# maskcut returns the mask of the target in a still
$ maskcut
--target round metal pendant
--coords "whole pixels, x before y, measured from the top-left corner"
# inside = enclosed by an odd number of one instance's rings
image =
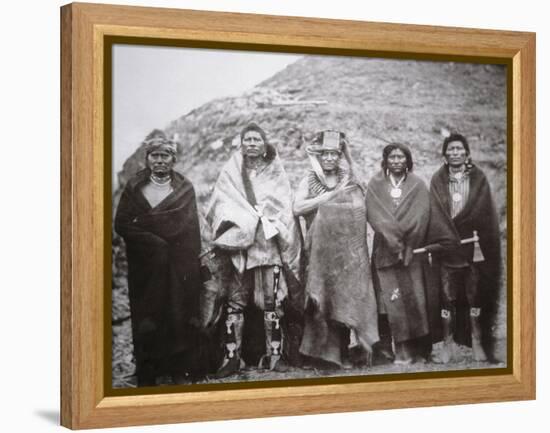
[[[459,193],[454,193],[452,196],[452,200],[455,202],[459,202],[462,201],[462,195]]]
[[[392,188],[390,194],[392,198],[400,198],[402,194],[402,190],[399,188]]]
[[[462,179],[463,175],[463,173],[462,172],[458,172],[454,174],[455,179],[459,180]]]

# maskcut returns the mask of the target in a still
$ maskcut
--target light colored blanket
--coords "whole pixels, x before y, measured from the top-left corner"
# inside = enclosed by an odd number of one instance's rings
[[[266,167],[259,171],[254,179],[254,194],[258,205],[254,206],[248,201],[242,176],[243,157],[239,152],[235,152],[222,169],[214,188],[205,217],[212,228],[213,245],[232,252],[232,262],[237,271],[243,273],[246,267],[246,252],[254,243],[257,228],[260,221],[266,239],[274,239],[277,243],[283,265],[289,269],[299,281],[299,262],[301,251],[301,244],[299,228],[292,211],[293,195],[287,175],[281,162],[276,154]]]

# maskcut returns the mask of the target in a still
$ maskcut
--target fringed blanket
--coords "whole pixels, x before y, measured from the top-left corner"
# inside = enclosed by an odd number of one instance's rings
[[[360,345],[369,352],[373,344],[379,339],[378,334],[375,294],[371,282],[366,235],[366,214],[363,190],[355,184],[350,184],[333,199],[319,206],[317,213],[309,229],[307,245],[309,260],[307,268],[306,295],[310,305],[305,318],[305,328],[300,350],[305,355],[326,360],[341,365],[341,328],[345,327],[354,330]]]

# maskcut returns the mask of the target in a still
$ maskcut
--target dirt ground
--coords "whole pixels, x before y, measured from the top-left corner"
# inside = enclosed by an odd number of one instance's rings
[[[456,345],[456,361],[444,365],[431,362],[418,362],[407,366],[390,364],[379,365],[368,367],[356,367],[348,369],[326,369],[315,367],[304,368],[290,367],[289,372],[279,373],[251,366],[247,366],[239,373],[223,379],[217,379],[211,376],[196,383],[201,384],[230,383],[278,380],[307,379],[313,379],[349,376],[364,376],[409,373],[436,372],[500,368],[506,367],[506,340],[497,338],[495,346],[495,356],[501,362],[493,363],[473,361],[472,352],[469,347]],[[134,367],[131,341],[118,341],[117,345],[123,345],[127,351],[124,356],[119,356],[113,363],[113,388],[127,388],[136,387],[136,378],[134,374]],[[118,337],[131,335],[130,326],[130,321],[126,320],[122,323],[113,327],[114,332]],[[157,380],[157,385],[171,385],[171,379],[167,377],[162,377]],[[437,343],[433,347],[432,355],[436,355],[441,349],[441,343]]]

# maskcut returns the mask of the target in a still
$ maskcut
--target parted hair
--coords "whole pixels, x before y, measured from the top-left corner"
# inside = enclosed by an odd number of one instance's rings
[[[411,152],[409,148],[404,144],[395,142],[389,144],[384,147],[382,154],[382,159],[381,166],[384,172],[386,172],[388,165],[387,161],[390,154],[393,150],[397,149],[401,150],[404,154],[406,158],[406,164],[408,171],[412,171],[413,167],[413,161]]]
[[[442,155],[445,156],[448,146],[451,142],[458,141],[462,143],[468,155],[470,155],[470,149],[469,144],[466,138],[462,135],[458,133],[452,133],[452,134],[445,138],[443,142],[442,149]]]
[[[240,136],[241,140],[241,143],[246,133],[252,131],[258,132],[261,136],[266,146],[268,143],[267,136],[265,132],[257,123],[253,122],[252,122],[248,124],[241,130]]]

